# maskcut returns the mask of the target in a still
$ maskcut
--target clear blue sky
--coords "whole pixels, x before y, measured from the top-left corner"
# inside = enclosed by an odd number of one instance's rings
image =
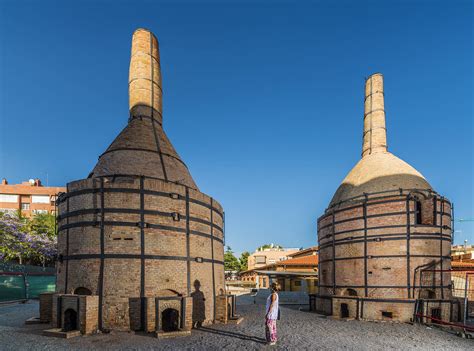
[[[384,73],[389,149],[421,171],[436,190],[454,202],[457,218],[474,217],[473,162],[473,121],[472,86],[473,12],[471,1],[390,1],[351,2],[337,1],[291,2],[219,2],[99,1],[93,2],[4,1],[0,1],[0,102],[1,110],[0,175],[13,183],[35,177],[45,180],[47,172],[50,185],[63,185],[69,181],[86,177],[102,153],[127,122],[128,112],[127,82],[131,35],[137,27],[147,27],[157,35],[160,45],[163,76],[165,129],[202,191],[223,203],[227,217],[227,243],[237,252],[252,250],[258,245],[271,242],[293,247],[316,245],[316,220],[323,212],[342,179],[360,158],[363,115],[364,78],[375,71]],[[474,241],[472,223],[457,224],[456,242]]]

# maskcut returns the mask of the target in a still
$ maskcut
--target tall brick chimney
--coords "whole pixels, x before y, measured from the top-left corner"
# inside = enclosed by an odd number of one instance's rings
[[[158,123],[162,123],[162,88],[159,51],[157,38],[150,31],[143,29],[138,29],[133,33],[129,77],[129,100],[130,116],[135,117],[153,117]]]
[[[385,119],[384,100],[383,77],[382,73],[376,73],[368,77],[365,83],[364,121],[364,131],[363,138],[362,157],[379,152],[387,152],[386,129]]]

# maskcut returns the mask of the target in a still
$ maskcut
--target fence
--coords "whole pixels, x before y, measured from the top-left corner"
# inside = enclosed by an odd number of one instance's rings
[[[469,331],[474,332],[474,270],[450,270],[428,269],[420,272],[420,290],[415,310],[415,320],[422,323],[429,323],[445,325],[456,327]],[[445,281],[449,283],[450,291],[450,296],[445,296],[441,297],[432,295],[441,282]],[[449,302],[445,299],[450,299]]]
[[[40,293],[55,291],[56,283],[55,269],[51,267],[40,267],[34,266],[13,264],[4,262],[0,264],[0,303],[14,301],[31,299],[32,298],[38,298]]]

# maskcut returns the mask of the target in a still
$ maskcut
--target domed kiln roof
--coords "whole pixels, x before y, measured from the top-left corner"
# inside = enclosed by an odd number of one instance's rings
[[[330,206],[337,204],[337,203],[363,194],[391,190],[396,190],[400,188],[407,189],[431,189],[430,185],[421,173],[404,161],[389,152],[378,152],[363,157],[349,173],[342,182],[332,199]]]
[[[129,77],[129,94],[130,114],[129,123],[100,157],[98,162],[89,177],[121,175],[137,175],[157,178],[185,185],[198,190],[197,186],[194,181],[185,164],[179,156],[169,140],[162,127],[162,90],[159,52],[157,39],[150,31],[143,29],[137,29],[133,35]]]
[[[362,151],[362,158],[349,173],[337,190],[331,201],[330,207],[338,203],[364,194],[399,189],[432,189],[430,185],[419,172],[407,163],[387,151],[384,102],[383,77],[380,73],[372,74],[366,81],[365,88],[364,117],[364,127]]]

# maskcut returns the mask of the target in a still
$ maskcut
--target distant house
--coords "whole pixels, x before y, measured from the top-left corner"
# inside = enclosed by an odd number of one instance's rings
[[[313,255],[317,255],[317,251],[318,247],[317,246],[313,246],[311,247],[297,251],[288,255],[288,258],[295,258]]]
[[[452,271],[451,270],[452,291],[453,297],[464,298],[466,295],[470,302],[474,300],[474,252],[471,250],[466,250],[466,253],[457,253],[452,255],[451,267]],[[469,281],[467,285],[468,289],[466,292],[466,279]]]
[[[258,249],[248,257],[248,270],[259,268],[279,262],[288,258],[288,256],[299,251],[297,248],[288,248],[272,247],[259,250]]]
[[[0,186],[0,212],[13,214],[20,210],[25,217],[30,217],[36,214],[56,214],[56,209],[55,202],[58,194],[67,191],[65,187],[44,187],[39,179],[31,179],[20,184],[8,184],[7,179],[2,179]]]
[[[474,259],[474,245],[467,245],[467,241],[464,245],[452,245],[451,250],[451,254],[453,257],[453,261],[458,256],[462,256],[467,257],[464,255],[469,254],[470,258]]]
[[[304,290],[309,293],[315,293],[317,289],[318,265],[317,247],[313,247],[306,249],[293,252],[285,258],[276,262],[241,272],[240,277],[242,281],[254,283],[257,288],[269,288],[271,281],[277,281],[280,285],[282,291],[299,291]]]

